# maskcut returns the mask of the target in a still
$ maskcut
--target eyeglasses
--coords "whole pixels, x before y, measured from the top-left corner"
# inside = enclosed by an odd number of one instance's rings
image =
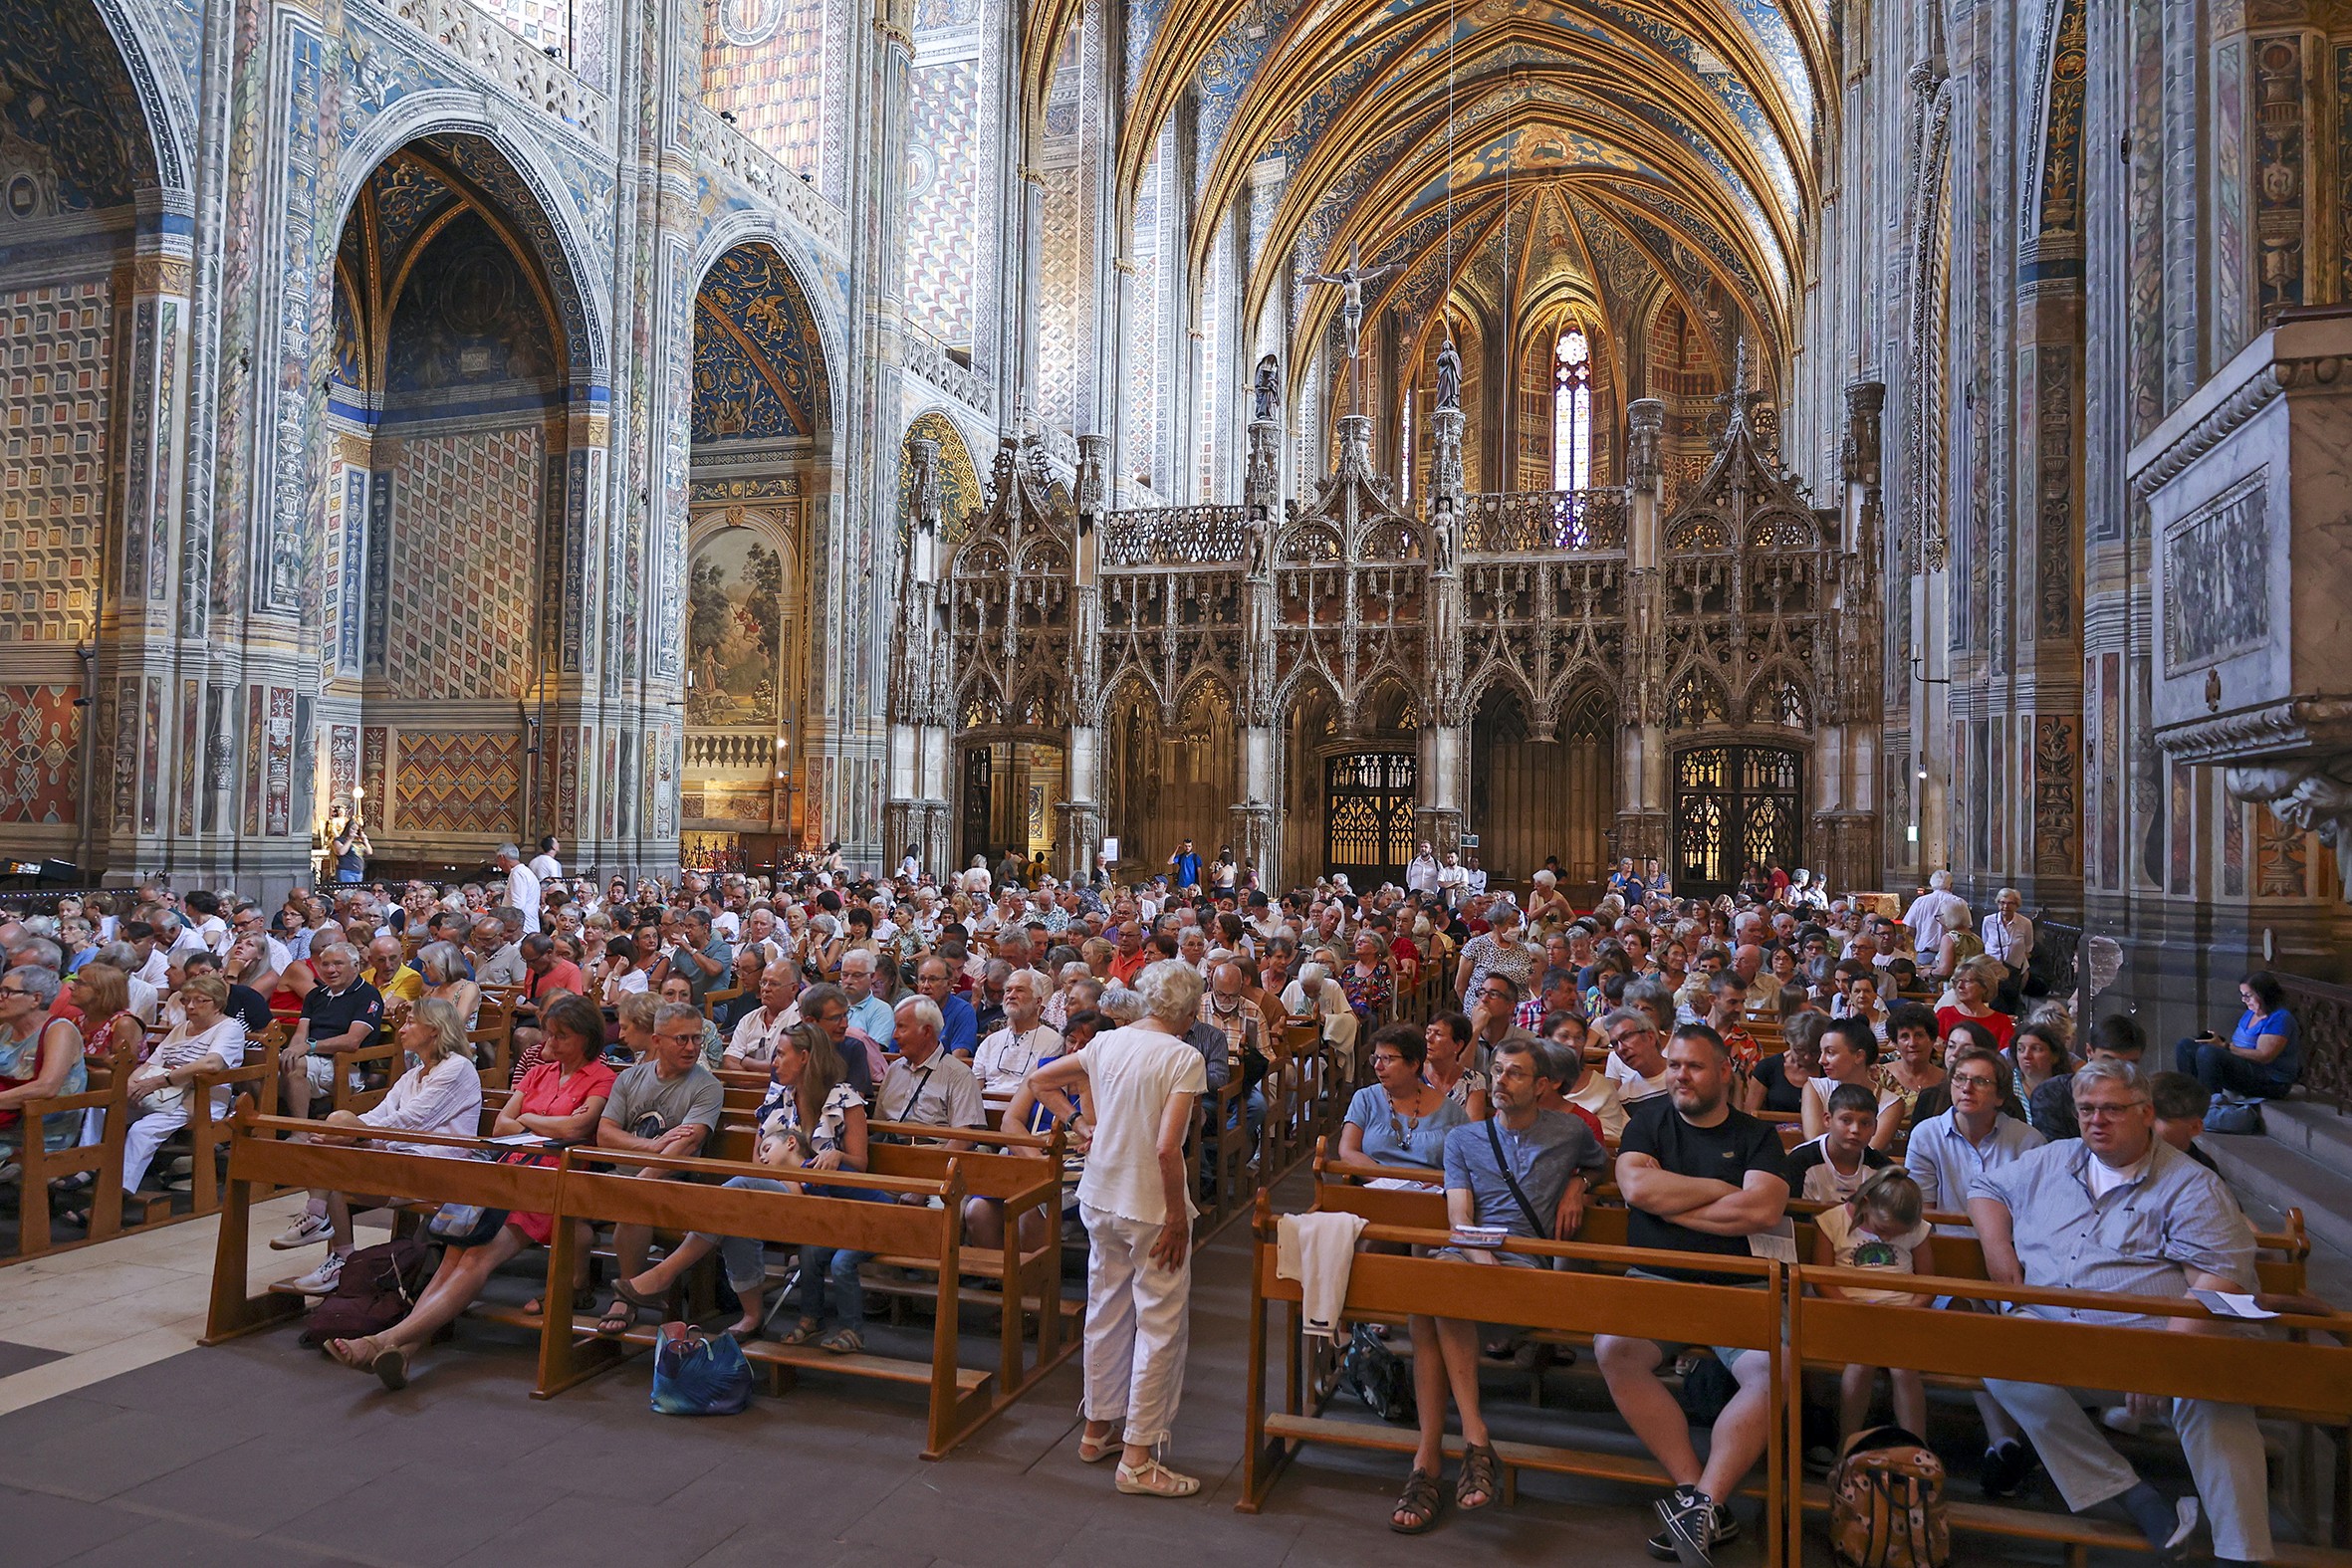
[[[1998,1088],[1998,1080],[1986,1074],[1955,1074],[1950,1081],[1955,1090],[1966,1088],[1983,1091],[1990,1091]]]
[[[2118,1102],[2076,1103],[2077,1119],[2085,1121],[2118,1118],[2132,1112],[2142,1101]]]
[[[5,987],[0,989],[0,997],[33,997],[34,993],[20,987]]]

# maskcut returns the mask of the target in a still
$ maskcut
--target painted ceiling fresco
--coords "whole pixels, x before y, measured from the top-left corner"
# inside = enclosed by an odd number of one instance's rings
[[[0,141],[16,141],[22,162],[42,164],[55,181],[55,207],[67,211],[105,210],[129,204],[138,189],[155,184],[155,162],[142,112],[120,54],[95,9],[86,1],[0,0]],[[0,157],[0,165],[19,161]]]
[[[696,296],[692,437],[695,442],[811,436],[826,416],[827,392],[823,354],[812,316],[796,280],[781,260],[764,247],[746,245],[725,253],[713,267]]]

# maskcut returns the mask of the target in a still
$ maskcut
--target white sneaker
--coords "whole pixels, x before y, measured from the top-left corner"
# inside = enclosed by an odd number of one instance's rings
[[[294,1249],[326,1239],[332,1234],[332,1225],[325,1216],[313,1215],[307,1212],[269,1242],[270,1248],[280,1250]]]
[[[331,1250],[313,1271],[293,1281],[293,1288],[307,1295],[325,1296],[334,1292],[350,1254]]]

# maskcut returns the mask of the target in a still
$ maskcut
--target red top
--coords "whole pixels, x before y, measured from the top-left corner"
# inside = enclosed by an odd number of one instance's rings
[[[1936,1015],[1940,1035],[1948,1038],[1955,1022],[1965,1021],[1985,1029],[1995,1037],[1997,1048],[2004,1050],[2008,1048],[2016,1021],[2005,1013],[1994,1010],[1975,1015],[1968,1014],[1956,1006],[1937,1008]]]
[[[585,980],[578,966],[569,960],[557,959],[544,973],[532,972],[527,975],[526,998],[535,1001],[552,991],[563,990],[578,995],[585,994]]]
[[[617,1075],[613,1068],[600,1060],[591,1060],[575,1070],[567,1081],[560,1063],[544,1059],[527,1071],[516,1088],[513,1108],[520,1113],[547,1116],[568,1116],[578,1111],[590,1097],[608,1097]]]

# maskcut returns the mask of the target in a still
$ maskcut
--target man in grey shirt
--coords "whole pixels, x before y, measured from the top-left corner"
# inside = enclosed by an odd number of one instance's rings
[[[675,1003],[661,1006],[654,1016],[652,1046],[645,1059],[621,1072],[612,1086],[596,1130],[597,1148],[672,1157],[697,1156],[718,1124],[724,1103],[724,1086],[701,1062],[704,1017],[697,1008]],[[623,1280],[643,1273],[652,1232],[645,1226],[616,1225],[613,1241],[616,1270]],[[634,1308],[616,1294],[598,1324],[599,1332],[621,1332],[634,1320]],[[614,1172],[675,1180],[675,1173],[616,1164]]]
[[[2216,1175],[2156,1136],[2149,1088],[2135,1067],[2095,1057],[2073,1075],[2071,1096],[2083,1137],[2044,1146],[1971,1180],[1969,1209],[1983,1245],[1989,1275],[1997,1282],[2151,1296],[2183,1296],[2192,1288],[2252,1293],[2256,1242],[2249,1224]],[[2068,1388],[1988,1378],[1986,1390],[2020,1423],[2072,1511],[2118,1498],[2160,1555],[2178,1553],[2198,1523],[2198,1497],[2171,1498],[2135,1474]],[[2210,1509],[2216,1559],[2227,1562],[2261,1562],[2271,1555],[2265,1455],[2253,1411],[2244,1405],[2176,1398],[2172,1415],[2200,1493]],[[2201,1321],[2057,1306],[2021,1305],[2012,1310],[2064,1321],[2191,1331],[2227,1331]]]
[[[1455,1127],[1446,1136],[1443,1158],[1450,1224],[1503,1227],[1513,1236],[1566,1240],[1580,1228],[1587,1192],[1607,1174],[1608,1157],[1580,1119],[1539,1107],[1540,1097],[1556,1086],[1547,1055],[1532,1040],[1511,1036],[1495,1047],[1489,1076],[1493,1119]],[[1420,1437],[1412,1473],[1392,1512],[1392,1527],[1411,1534],[1427,1528],[1437,1511],[1449,1391],[1457,1404],[1466,1447],[1463,1472],[1455,1490],[1456,1504],[1467,1511],[1489,1505],[1499,1494],[1497,1457],[1479,1406],[1480,1326],[1476,1320],[1416,1315],[1411,1320]],[[1546,1259],[1519,1252],[1447,1247],[1434,1255],[1482,1264],[1541,1267]]]

